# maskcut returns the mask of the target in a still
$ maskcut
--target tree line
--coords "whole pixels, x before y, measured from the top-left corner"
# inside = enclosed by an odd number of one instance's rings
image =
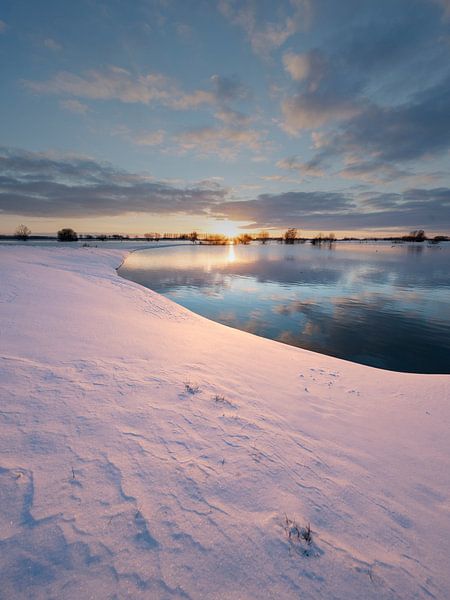
[[[338,240],[333,232],[326,235],[320,233],[312,238],[302,238],[297,228],[288,228],[282,236],[271,236],[268,230],[262,230],[256,234],[244,233],[231,238],[221,234],[200,233],[195,230],[189,233],[165,233],[161,234],[157,232],[146,233],[141,236],[134,236],[118,234],[99,234],[95,235],[89,234],[80,235],[71,228],[62,228],[57,233],[57,239],[61,242],[72,242],[80,240],[97,240],[102,241],[111,240],[115,241],[128,240],[141,240],[157,242],[161,240],[172,240],[189,241],[193,243],[223,245],[232,242],[245,245],[255,241],[265,244],[269,241],[276,241],[288,244],[303,243],[309,240],[312,245],[333,244]],[[379,238],[362,238],[369,241],[384,241],[421,242],[428,241],[432,243],[437,243],[450,240],[449,236],[441,236],[427,237],[423,229],[412,230],[408,235]],[[14,237],[19,240],[26,241],[31,237],[31,228],[21,223],[15,230]],[[351,238],[345,237],[342,241],[361,241],[361,238]]]

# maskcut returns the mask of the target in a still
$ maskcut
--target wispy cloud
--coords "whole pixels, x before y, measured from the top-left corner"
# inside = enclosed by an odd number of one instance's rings
[[[58,42],[52,38],[45,38],[43,41],[43,45],[48,49],[54,51],[59,51],[62,49],[62,45]]]
[[[155,146],[160,145],[164,142],[166,133],[163,129],[152,131],[142,132],[132,137],[132,140],[135,144],[145,146]]]
[[[446,21],[450,19],[450,0],[431,0],[435,3],[441,6],[443,11],[443,17]]]
[[[111,66],[104,71],[96,70],[90,70],[82,75],[78,75],[64,71],[58,73],[48,81],[26,81],[25,85],[34,92],[45,94],[53,93],[60,95],[67,95],[94,100],[118,100],[125,103],[140,103],[147,104],[157,101],[170,102],[174,94],[177,101],[181,95],[169,78],[157,73],[151,73],[144,75],[135,75],[125,69],[115,66]]]
[[[64,109],[76,114],[80,114],[85,115],[89,110],[89,106],[75,99],[60,100],[60,106]]]
[[[237,127],[248,127],[252,119],[248,116],[239,111],[234,110],[226,107],[224,107],[215,112],[215,117],[227,125]]]
[[[309,175],[309,176],[320,177],[325,174],[324,169],[320,165],[320,161],[314,161],[314,159],[310,161],[306,162],[301,161],[298,156],[294,156],[279,160],[276,164],[278,168],[292,171],[296,171],[300,174],[304,176]]]
[[[311,72],[314,68],[313,63],[313,54],[298,54],[291,52],[283,54],[283,64],[285,69],[290,75],[293,80],[300,81],[310,77]]]
[[[262,11],[258,11],[258,4],[249,0],[219,0],[218,6],[221,13],[232,23],[244,31],[254,52],[258,55],[267,58],[273,50],[279,48],[302,27],[309,23],[311,16],[311,2],[307,0],[291,0],[289,13],[275,21],[269,21],[262,16]]]
[[[360,83],[349,78],[345,79],[323,53],[316,49],[305,54],[286,53],[283,58],[284,68],[295,82],[299,82],[300,90],[296,93],[284,99],[281,106],[284,121],[282,126],[289,134],[296,134],[304,130],[321,127],[330,121],[348,118],[357,114],[362,108],[363,101],[359,99],[357,94]]]
[[[159,104],[178,110],[194,109],[203,106],[217,106],[226,111],[232,101],[244,99],[249,96],[249,90],[235,77],[229,78],[215,74],[210,79],[210,89],[199,89],[191,91],[182,90],[174,80],[160,73],[135,74],[124,68],[114,66],[110,66],[103,70],[91,70],[79,75],[65,71],[61,71],[47,81],[24,81],[25,86],[34,92],[41,94],[50,94],[63,95],[92,100],[116,100],[124,103]]]
[[[267,149],[264,143],[264,132],[253,129],[244,129],[232,127],[202,127],[185,131],[174,138],[180,152],[194,151],[200,156],[205,157],[213,154],[225,159],[235,159],[242,150],[250,150],[255,153],[262,153]]]

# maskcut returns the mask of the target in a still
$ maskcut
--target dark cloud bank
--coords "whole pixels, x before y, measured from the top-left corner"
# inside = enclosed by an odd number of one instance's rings
[[[355,193],[312,191],[308,192],[298,191],[276,194],[262,194],[252,200],[228,201],[229,191],[214,182],[205,182],[189,187],[178,187],[153,180],[146,176],[117,169],[110,165],[83,158],[53,158],[41,154],[3,149],[0,153],[0,213],[32,217],[70,217],[75,218],[116,216],[132,213],[167,216],[176,214],[201,215],[246,222],[249,228],[270,227],[281,228],[292,226],[306,229],[349,230],[369,228],[378,229],[407,229],[420,227],[443,231],[450,230],[450,188],[410,189],[400,193]]]

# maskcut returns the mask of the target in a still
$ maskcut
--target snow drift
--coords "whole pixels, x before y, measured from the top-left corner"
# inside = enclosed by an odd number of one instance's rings
[[[40,248],[20,246],[0,248],[0,598],[73,599],[95,598],[196,599],[402,599],[450,597],[450,397],[450,377],[386,372],[294,348],[213,323],[136,284],[120,278],[114,270],[127,252],[92,248]]]

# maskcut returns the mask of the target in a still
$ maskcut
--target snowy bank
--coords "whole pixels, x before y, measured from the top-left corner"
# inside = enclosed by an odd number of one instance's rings
[[[450,597],[450,376],[415,375],[386,372],[297,349],[213,323],[115,274],[126,249],[43,247],[0,247],[0,599],[45,599],[126,598],[141,599],[402,599]],[[305,540],[307,524],[311,523],[312,541]]]

